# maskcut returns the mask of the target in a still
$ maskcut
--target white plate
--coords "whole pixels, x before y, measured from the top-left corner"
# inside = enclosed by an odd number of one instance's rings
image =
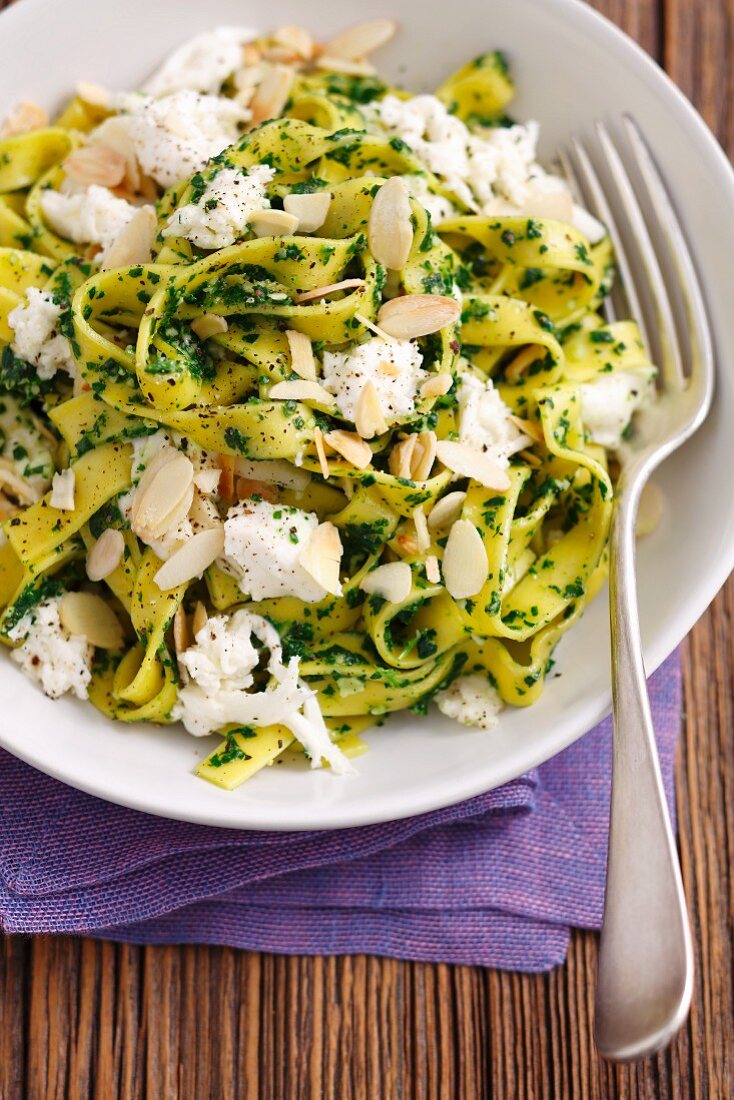
[[[669,507],[661,527],[639,547],[641,613],[647,668],[652,671],[672,652],[706,607],[734,565],[734,498],[731,468],[734,391],[732,284],[734,280],[734,175],[704,122],[652,61],[613,26],[577,0],[461,0],[447,5],[405,0],[393,6],[371,0],[346,0],[337,7],[328,0],[281,0],[266,11],[252,0],[125,0],[125,4],[89,0],[23,0],[0,17],[3,63],[0,69],[0,109],[23,97],[55,107],[80,78],[123,89],[134,86],[176,45],[198,31],[218,24],[307,23],[320,36],[372,15],[397,14],[403,32],[380,56],[381,69],[410,88],[432,90],[447,74],[480,52],[500,47],[509,53],[519,93],[511,109],[519,119],[537,117],[542,125],[542,154],[547,157],[573,133],[587,129],[595,117],[614,119],[629,109],[650,137],[697,249],[720,351],[718,387],[713,412],[703,429],[659,474]],[[602,594],[559,648],[557,671],[535,708],[507,712],[494,732],[463,730],[436,715],[396,719],[367,735],[370,753],[359,760],[359,776],[340,780],[325,771],[273,767],[230,794],[193,777],[192,768],[212,742],[192,739],[181,729],[132,728],[105,721],[91,706],[67,699],[50,702],[4,658],[0,661],[1,745],[43,771],[102,798],[160,815],[221,826],[267,829],[335,828],[409,816],[461,800],[501,784],[560,751],[599,721],[610,708],[607,608]]]

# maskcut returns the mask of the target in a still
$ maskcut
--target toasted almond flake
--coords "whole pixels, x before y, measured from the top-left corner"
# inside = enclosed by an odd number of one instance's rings
[[[228,329],[228,323],[225,317],[210,313],[206,313],[197,318],[192,321],[190,326],[192,330],[200,339],[205,340],[215,335],[225,333]]]
[[[440,583],[441,576],[438,559],[433,555],[428,555],[425,560],[425,570],[426,578],[430,583],[435,584]]]
[[[48,126],[49,120],[47,112],[39,105],[30,101],[23,101],[16,105],[5,118],[0,129],[0,138],[16,136]]]
[[[354,494],[354,487],[351,479],[347,477],[339,479],[339,486],[342,491],[348,500],[351,500]]]
[[[524,461],[534,468],[538,468],[542,466],[542,460],[532,452],[528,450],[523,450],[517,453]]]
[[[188,513],[188,518],[194,532],[221,526],[221,519],[216,505],[212,499],[196,489],[191,506]],[[219,471],[213,471],[216,475]]]
[[[103,270],[149,263],[152,255],[152,250],[157,228],[157,221],[155,211],[152,206],[142,206],[133,216],[110,247],[106,251],[101,267]]]
[[[636,525],[636,534],[638,538],[643,538],[653,533],[658,527],[664,511],[664,496],[658,484],[651,480],[646,483],[642,491],[639,503]]]
[[[401,270],[407,261],[412,247],[414,234],[413,230],[410,197],[406,184],[401,176],[393,176],[380,187],[373,201],[368,222],[368,244],[374,260],[390,270]]]
[[[466,493],[461,491],[454,491],[441,498],[433,507],[427,520],[430,529],[441,529],[449,526],[460,516],[466,497]]]
[[[75,182],[85,187],[94,184],[112,189],[123,182],[127,165],[123,155],[111,147],[100,144],[95,144],[76,149],[67,156],[63,163],[63,168],[67,176]]]
[[[62,471],[54,473],[52,481],[52,488],[49,502],[52,507],[58,510],[74,511],[75,505],[75,471],[70,467]]]
[[[443,575],[446,588],[453,599],[465,599],[476,595],[483,587],[487,579],[489,569],[487,555],[480,535],[473,523],[466,519],[458,519],[451,528],[443,556]]]
[[[321,473],[324,479],[328,480],[330,472],[324,445],[324,438],[322,430],[318,427],[314,429],[314,442]]]
[[[511,384],[516,384],[523,376],[534,362],[539,359],[545,354],[544,350],[535,345],[524,348],[509,364],[505,370],[505,380]]]
[[[286,333],[291,359],[291,366],[294,372],[304,379],[310,381],[316,381],[317,375],[311,340],[306,334],[289,328]]]
[[[509,417],[510,421],[523,433],[536,442],[540,443],[544,443],[545,439],[541,425],[536,421],[531,421],[512,414]]]
[[[484,453],[475,450],[465,444],[442,440],[437,443],[437,458],[451,471],[463,477],[468,477],[486,487],[501,491],[509,490],[511,483],[507,473],[503,470]]]
[[[251,215],[249,225],[256,237],[264,237],[290,235],[295,232],[298,226],[298,218],[284,210],[267,209],[265,210],[257,211]]]
[[[62,627],[70,634],[84,636],[89,644],[97,648],[108,650],[119,650],[122,646],[124,638],[122,627],[113,610],[100,596],[93,592],[65,592],[59,603],[59,616]]]
[[[305,380],[294,380],[276,383],[269,391],[269,397],[273,399],[282,400],[309,401],[328,406],[334,406],[334,397],[322,386],[318,382]]]
[[[100,144],[115,150],[125,158],[126,166],[125,185],[134,195],[140,190],[142,183],[142,177],[138,163],[134,144],[130,136],[127,124],[122,117],[112,116],[104,121],[99,127],[90,134],[88,139],[90,145]],[[156,193],[154,185],[151,197],[155,202]]]
[[[391,451],[388,462],[388,467],[390,471],[394,476],[408,479],[411,477],[411,466],[417,442],[417,434],[411,434],[395,446]]]
[[[364,280],[359,278],[351,278],[332,284],[310,290],[296,295],[295,302],[299,304],[327,296],[338,291],[345,290],[351,290],[364,287],[366,285]]]
[[[283,65],[277,64],[269,67],[258,85],[250,104],[252,114],[250,123],[255,126],[269,119],[278,117],[283,110],[289,98],[295,76],[294,69]]]
[[[298,219],[298,230],[302,233],[313,233],[322,226],[327,218],[333,195],[328,191],[321,191],[308,194],[289,194],[283,199],[285,211],[294,216]]]
[[[168,591],[201,576],[207,567],[212,564],[224,549],[224,528],[220,527],[199,532],[191,537],[177,550],[172,554],[156,573],[153,579],[160,590]]]
[[[418,549],[423,552],[430,548],[431,539],[423,506],[419,506],[413,510],[413,519],[416,530],[416,537]]]
[[[145,471],[133,498],[131,512],[131,525],[134,531],[143,538],[150,537],[158,539],[175,526],[186,516],[193,500],[194,486],[193,482],[194,468],[189,458],[176,451],[169,460],[157,468],[149,481],[145,476],[151,468]]]
[[[179,604],[173,619],[173,633],[174,647],[177,655],[179,655],[187,650],[191,644],[192,640],[185,611],[182,604]]]
[[[203,602],[199,600],[195,606],[192,618],[192,627],[194,638],[205,627],[208,621],[208,615]]]
[[[114,528],[107,528],[101,534],[90,550],[87,556],[86,567],[87,576],[91,581],[98,582],[109,576],[120,564],[123,557],[125,545],[122,532]]]
[[[461,307],[455,299],[447,296],[412,294],[395,298],[384,303],[378,313],[377,322],[387,333],[399,339],[410,340],[436,332],[459,319]]]
[[[400,373],[400,369],[398,365],[389,361],[381,361],[378,365],[378,371],[388,377],[395,378],[399,377]]]
[[[278,498],[278,494],[275,487],[272,483],[267,483],[259,480],[239,477],[235,481],[235,497],[240,500],[252,498],[254,496],[258,496],[271,503],[276,503]]]
[[[262,58],[261,52],[258,46],[251,42],[248,42],[243,45],[242,55],[245,66],[249,67],[253,67],[258,65]]]
[[[323,71],[330,71],[342,73],[348,75],[362,76],[373,75],[376,70],[369,62],[363,59],[349,59],[327,54],[322,54],[315,60],[316,68]]]
[[[367,329],[388,343],[396,343],[396,339],[388,334],[372,321],[359,312],[354,312],[354,318]],[[389,366],[395,369],[396,373],[396,377],[400,370],[392,364],[380,363],[380,370]]]
[[[24,478],[17,474],[14,464],[8,459],[0,458],[0,486],[4,487],[8,493],[22,505],[27,505],[37,502],[42,494]]]
[[[295,57],[305,60],[310,60],[314,52],[314,41],[309,32],[304,27],[293,25],[286,25],[276,29],[273,35],[273,40],[280,45],[291,51]]]
[[[365,469],[372,462],[372,449],[357,434],[342,430],[335,430],[324,436],[324,440],[330,447],[358,469]]]
[[[379,18],[361,22],[352,26],[339,34],[329,41],[324,48],[325,53],[348,59],[358,59],[380,48],[388,42],[395,36],[397,29],[397,23],[394,19]]]
[[[336,596],[341,595],[342,589],[339,577],[339,572],[343,550],[338,529],[331,523],[327,521],[317,527],[299,556],[299,563],[326,592]]]
[[[308,471],[298,468],[286,460],[253,460],[238,456],[235,460],[235,472],[237,476],[256,480],[285,487],[298,491],[303,491],[308,485],[311,479]]]
[[[234,485],[235,457],[230,455],[220,454],[216,460],[220,469],[219,492],[223,498],[230,500],[234,498]]]
[[[364,439],[370,439],[387,431],[387,426],[381,406],[378,392],[372,380],[367,380],[364,385],[357,401],[355,411],[355,424],[358,434]]]
[[[451,374],[445,373],[433,376],[424,382],[420,388],[420,393],[422,397],[427,398],[442,396],[448,392],[452,386],[453,380]]]
[[[412,572],[410,566],[405,562],[393,562],[379,566],[367,574],[362,580],[359,587],[365,592],[379,596],[392,604],[401,604],[410,596],[412,585]]]
[[[90,106],[106,109],[110,106],[111,96],[109,91],[98,83],[86,81],[77,82],[75,90],[77,97]]]
[[[397,536],[396,540],[405,553],[413,556],[418,553],[418,548],[416,540],[413,535],[405,534],[401,534]]]
[[[433,431],[423,431],[418,437],[418,445],[411,467],[411,478],[416,481],[424,481],[429,478],[437,453],[437,437]]]

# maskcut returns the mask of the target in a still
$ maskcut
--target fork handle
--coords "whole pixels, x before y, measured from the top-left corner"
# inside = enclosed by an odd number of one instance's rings
[[[635,571],[635,519],[644,477],[641,473],[621,493],[612,524],[610,547],[610,599],[614,736],[609,847],[605,902],[599,954],[595,1015],[595,1038],[600,1053],[616,1062],[638,1059],[666,1045],[684,1021],[690,1005],[693,972],[690,930],[676,847],[664,792],[649,704],[641,647]]]

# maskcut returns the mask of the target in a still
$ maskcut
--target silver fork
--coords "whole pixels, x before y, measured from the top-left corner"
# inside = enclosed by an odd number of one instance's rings
[[[651,414],[637,417],[632,439],[624,455],[610,539],[610,607],[614,737],[608,869],[598,968],[595,1013],[595,1040],[601,1055],[616,1061],[636,1060],[667,1045],[684,1021],[689,1010],[693,980],[691,936],[675,842],[665,799],[650,710],[641,646],[635,570],[635,521],[641,492],[651,472],[698,429],[710,407],[714,384],[713,348],[704,299],[692,257],[665,184],[636,122],[626,114],[622,121],[623,141],[617,142],[604,124],[598,121],[592,142],[574,139],[563,163],[571,186],[607,227],[615,249],[626,316],[638,321],[645,344],[659,369],[659,394]],[[605,307],[609,321],[616,318],[612,301]]]

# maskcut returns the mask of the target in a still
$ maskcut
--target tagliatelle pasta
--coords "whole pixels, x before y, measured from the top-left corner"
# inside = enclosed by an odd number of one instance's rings
[[[651,398],[655,376],[634,322],[605,323],[599,309],[611,286],[612,254],[604,228],[576,204],[564,182],[536,165],[534,124],[515,124],[505,113],[514,91],[504,57],[492,52],[467,65],[428,97],[388,87],[357,50],[391,36],[385,20],[318,47],[304,30],[257,37],[225,27],[177,53],[141,93],[75,98],[52,124],[0,140],[0,639],[36,680],[43,661],[62,660],[71,634],[63,594],[82,590],[103,598],[121,624],[124,644],[105,649],[77,617],[95,604],[79,604],[73,635],[89,641],[86,673],[52,679],[118,721],[181,722],[193,734],[219,733],[221,743],[198,767],[199,775],[229,790],[293,749],[342,773],[365,747],[358,734],[397,710],[424,714],[433,699],[451,717],[489,728],[502,705],[529,706],[542,692],[555,647],[603,583],[614,490],[614,459],[637,409]],[[51,607],[56,651],[38,644],[37,609]],[[53,471],[72,471],[52,490]]]

